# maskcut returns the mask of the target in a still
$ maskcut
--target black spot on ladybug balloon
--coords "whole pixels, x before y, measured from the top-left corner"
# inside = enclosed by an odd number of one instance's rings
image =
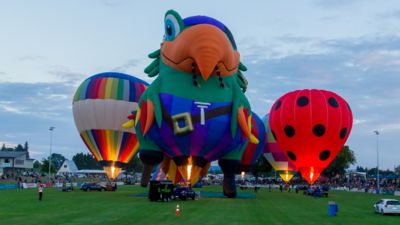
[[[320,174],[339,153],[346,141],[351,131],[353,122],[352,113],[346,101],[342,97],[332,92],[323,90],[307,89],[290,92],[281,97],[275,102],[270,111],[269,123],[280,147],[300,172],[304,178],[311,184],[317,180]]]

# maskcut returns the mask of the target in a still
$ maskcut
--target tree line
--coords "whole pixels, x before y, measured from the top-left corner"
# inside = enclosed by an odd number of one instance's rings
[[[103,169],[99,162],[89,153],[81,153],[83,152],[75,154],[72,158],[72,160],[75,164],[79,170],[87,169],[88,170],[99,170]],[[56,173],[62,165],[66,158],[62,155],[57,153],[53,153],[50,158],[51,158],[51,168],[50,166],[51,173]],[[143,166],[139,158],[136,156],[128,163],[122,168],[127,172],[142,172]],[[42,173],[48,173],[49,165],[49,157],[47,158],[43,158],[40,162],[35,160],[34,168]]]
[[[29,148],[27,140],[24,144],[24,145],[19,144],[15,147],[14,148],[10,147],[6,147],[4,142],[2,146],[0,150],[1,151],[16,151],[20,152],[23,151],[27,151],[28,157],[29,159]]]

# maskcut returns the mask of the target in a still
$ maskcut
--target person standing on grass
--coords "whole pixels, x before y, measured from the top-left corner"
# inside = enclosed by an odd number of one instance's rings
[[[43,187],[41,183],[39,183],[38,186],[39,201],[43,200],[42,199],[43,193]]]

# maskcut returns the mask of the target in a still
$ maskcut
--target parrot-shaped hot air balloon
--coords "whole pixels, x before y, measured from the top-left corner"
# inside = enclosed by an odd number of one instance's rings
[[[137,102],[148,85],[147,83],[132,76],[120,73],[109,72],[95,75],[86,79],[78,88],[74,96],[73,103],[73,113],[76,126],[82,139],[95,158],[103,167],[108,177],[112,179],[118,176],[123,165],[129,162],[138,150],[139,143],[134,129],[126,129],[121,126],[126,120],[127,115],[136,110],[138,106]]]
[[[142,185],[146,186],[150,178],[152,167],[163,160],[164,154],[173,159],[184,179],[196,178],[203,168],[211,161],[218,160],[224,174],[224,194],[229,197],[236,197],[236,189],[234,179],[235,173],[243,153],[243,145],[247,142],[258,143],[257,139],[251,132],[251,111],[249,103],[242,90],[246,84],[241,72],[247,69],[240,61],[240,57],[233,36],[227,27],[217,20],[206,16],[195,16],[182,19],[177,12],[170,10],[165,13],[164,21],[165,33],[161,48],[148,56],[154,60],[144,71],[151,77],[158,76],[143,94],[139,101],[139,108],[136,114],[135,124],[140,144],[140,157],[145,167],[142,179]],[[187,172],[188,162],[192,162],[191,176]]]
[[[297,170],[293,164],[289,160],[284,151],[281,150],[279,146],[271,132],[271,129],[269,125],[269,113],[263,119],[264,124],[266,133],[266,139],[264,149],[264,157],[266,158],[273,168],[278,174],[285,182],[289,182],[293,177]]]
[[[306,180],[311,184],[315,182],[321,173],[337,155],[340,151],[348,138],[352,128],[353,119],[351,109],[345,100],[335,93],[324,90],[307,89],[290,92],[279,98],[271,108],[269,121],[272,132],[280,147]]]

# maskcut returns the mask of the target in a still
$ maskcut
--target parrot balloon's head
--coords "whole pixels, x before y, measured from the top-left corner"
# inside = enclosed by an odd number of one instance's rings
[[[211,76],[229,76],[235,74],[238,69],[240,61],[240,56],[236,49],[236,45],[232,35],[228,28],[223,24],[217,20],[206,16],[194,16],[182,19],[178,13],[170,9],[165,16],[164,23],[165,31],[164,40],[161,49],[161,56],[164,63],[181,71],[193,74],[201,75],[205,81]]]
[[[174,10],[170,10],[165,13],[164,24],[165,34],[161,45],[161,49],[149,55],[150,58],[161,59],[164,64],[175,69],[190,74],[188,75],[199,76],[206,81],[211,76],[218,76],[221,80],[225,77],[238,74],[238,81],[243,90],[248,83],[240,71],[247,71],[246,67],[240,62],[240,55],[237,49],[235,41],[229,29],[221,22],[213,18],[205,16],[193,16],[182,19],[180,15]],[[147,67],[145,71],[151,77],[157,75],[159,71],[154,64]]]

